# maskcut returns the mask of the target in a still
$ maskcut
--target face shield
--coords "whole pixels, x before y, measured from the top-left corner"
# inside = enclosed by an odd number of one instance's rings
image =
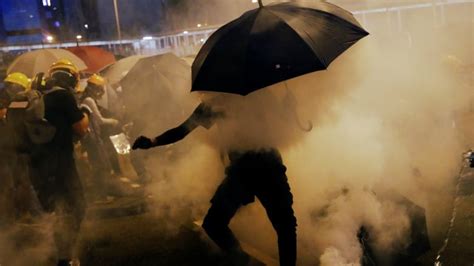
[[[78,77],[65,70],[56,70],[55,72],[51,74],[51,77],[55,80],[56,84],[55,85],[68,89],[72,90],[74,93],[79,82]]]

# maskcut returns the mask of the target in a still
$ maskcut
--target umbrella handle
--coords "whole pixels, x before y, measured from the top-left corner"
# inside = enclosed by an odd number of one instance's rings
[[[313,128],[313,124],[312,121],[308,120],[307,121],[307,125],[305,126],[300,119],[300,118],[296,110],[296,103],[297,105],[296,99],[294,95],[290,90],[288,87],[287,82],[284,82],[286,88],[287,94],[287,99],[289,99],[292,112],[295,120],[297,124],[300,129],[306,132],[310,132]]]
[[[311,120],[307,120],[307,123],[306,128],[303,124],[299,118],[299,117],[295,110],[294,115],[295,113],[295,119],[297,123],[299,128],[304,131],[306,132],[310,132],[313,128],[313,124]]]

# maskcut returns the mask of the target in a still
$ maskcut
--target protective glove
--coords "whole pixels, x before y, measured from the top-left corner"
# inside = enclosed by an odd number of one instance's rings
[[[119,121],[116,119],[111,119],[111,124],[114,128],[115,127],[119,125]]]
[[[153,147],[153,143],[152,140],[144,136],[140,136],[135,140],[133,145],[132,148],[133,150],[140,149],[149,149]]]

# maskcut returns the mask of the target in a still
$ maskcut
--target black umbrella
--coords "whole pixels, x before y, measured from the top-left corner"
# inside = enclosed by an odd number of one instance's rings
[[[332,4],[320,1],[302,2],[287,2],[263,6],[259,0],[260,7],[247,12],[237,19],[225,25],[216,31],[203,46],[192,65],[193,79],[192,90],[215,91],[245,95],[264,87],[295,77],[315,71],[326,69],[334,59],[359,40],[368,34],[360,25],[350,12]]]

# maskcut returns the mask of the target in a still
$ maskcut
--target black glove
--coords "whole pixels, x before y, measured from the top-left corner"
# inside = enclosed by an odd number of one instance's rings
[[[132,148],[133,150],[140,149],[149,149],[154,146],[152,140],[144,136],[140,136],[135,140],[133,145]]]

